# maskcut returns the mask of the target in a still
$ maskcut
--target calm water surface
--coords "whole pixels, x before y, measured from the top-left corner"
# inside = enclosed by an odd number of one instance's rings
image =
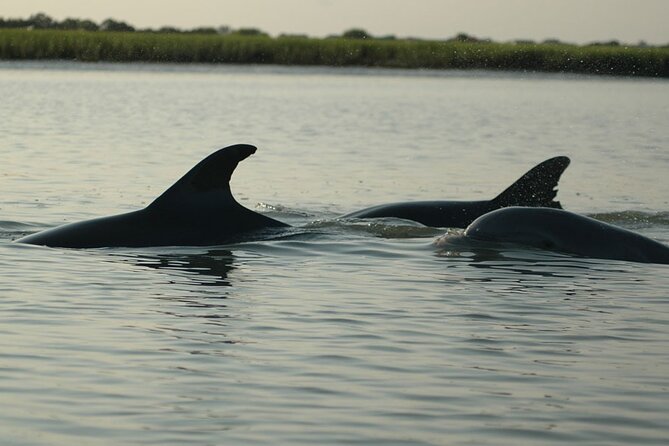
[[[432,243],[443,232],[401,222],[338,222],[336,216],[371,204],[414,199],[485,199],[493,197],[533,165],[560,153],[573,158],[557,194],[564,206],[669,242],[669,85],[668,81],[547,75],[306,68],[0,63],[0,69],[0,433],[3,445],[433,444],[665,444],[669,435],[669,276],[667,266],[587,259],[513,248],[487,252],[444,252]],[[205,248],[63,250],[13,244],[19,236],[65,222],[137,209],[147,204],[215,148],[242,142],[258,145],[257,154],[240,164],[231,186],[244,205],[307,229],[294,237]]]

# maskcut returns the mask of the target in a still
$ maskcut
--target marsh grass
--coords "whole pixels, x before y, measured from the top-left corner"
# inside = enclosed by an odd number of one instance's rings
[[[299,37],[281,37],[229,35],[140,33],[1,29],[0,34],[0,59],[10,60],[31,59],[53,59],[82,61],[204,63],[268,64],[295,65],[356,66],[402,68],[470,69],[564,72],[635,76],[669,77],[669,48],[647,48],[616,46],[581,46],[561,44],[536,44],[449,42],[402,40],[353,39],[338,38],[318,39]]]

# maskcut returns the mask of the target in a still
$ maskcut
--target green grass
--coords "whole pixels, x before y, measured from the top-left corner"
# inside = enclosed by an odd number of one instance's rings
[[[556,44],[481,43],[363,39],[316,39],[300,37],[280,37],[227,35],[96,32],[73,31],[0,29],[0,60],[28,60],[51,59],[88,61],[137,62],[208,63],[356,66],[406,68],[465,69],[516,70],[660,77],[669,77],[669,48],[646,48],[615,46],[583,46]]]

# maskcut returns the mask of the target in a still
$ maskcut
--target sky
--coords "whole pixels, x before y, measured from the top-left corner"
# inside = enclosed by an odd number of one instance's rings
[[[375,36],[394,35],[398,37],[415,37],[435,39],[446,39],[462,32],[478,37],[502,41],[525,39],[540,41],[551,38],[566,42],[582,44],[597,41],[617,40],[623,43],[669,44],[669,0],[0,0],[0,17],[26,18],[35,12],[43,12],[57,20],[69,17],[91,19],[99,23],[109,17],[131,24],[137,28],[158,28],[162,26],[174,26],[185,29],[203,26],[255,27],[274,35],[283,33],[304,34],[315,37],[337,34],[352,28],[362,28]]]

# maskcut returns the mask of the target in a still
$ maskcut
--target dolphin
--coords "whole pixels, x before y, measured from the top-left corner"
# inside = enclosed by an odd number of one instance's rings
[[[237,240],[252,231],[290,226],[244,207],[235,200],[230,190],[229,181],[238,163],[256,152],[256,146],[240,144],[220,149],[202,160],[146,208],[132,212],[67,224],[20,238],[17,242],[54,247],[79,248],[114,247],[189,246],[205,246],[218,245]]]
[[[546,207],[561,208],[559,201],[553,201],[557,193],[556,188],[561,175],[571,162],[567,156],[559,156],[547,160],[539,164],[527,172],[514,183],[496,197],[488,201],[427,201],[405,202],[378,205],[344,215],[339,218],[372,218],[391,217],[412,220],[431,227],[465,228],[478,217],[496,209],[511,206]]]
[[[490,212],[478,218],[466,228],[463,236],[475,240],[513,243],[585,257],[646,263],[669,264],[669,246],[653,240],[631,231],[581,215],[560,209],[544,208],[508,207]]]

